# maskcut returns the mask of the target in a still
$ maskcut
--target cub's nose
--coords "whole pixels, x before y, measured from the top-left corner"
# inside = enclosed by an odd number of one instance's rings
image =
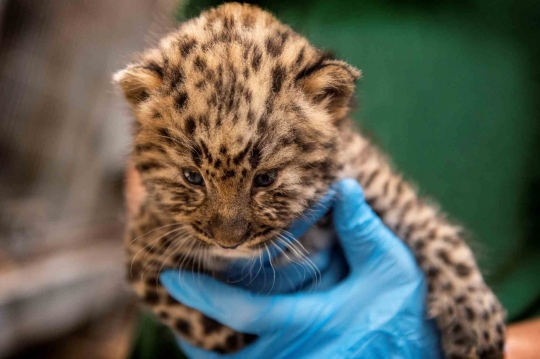
[[[233,249],[238,247],[248,239],[251,225],[245,218],[239,217],[227,218],[218,215],[214,215],[209,222],[209,225],[215,241],[220,247],[227,249]]]

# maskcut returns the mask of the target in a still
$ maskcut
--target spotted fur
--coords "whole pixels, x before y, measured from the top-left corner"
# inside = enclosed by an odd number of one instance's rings
[[[442,333],[444,349],[449,358],[502,358],[505,330],[505,311],[485,283],[459,227],[448,222],[437,207],[418,197],[414,189],[393,170],[384,156],[357,131],[347,117],[355,80],[359,78],[360,71],[311,46],[306,40],[266,12],[249,5],[225,4],[185,23],[115,77],[131,106],[137,122],[131,158],[142,179],[146,194],[140,210],[130,218],[126,234],[131,280],[138,293],[160,318],[182,336],[196,345],[220,352],[235,351],[250,343],[255,337],[238,333],[175,301],[163,289],[157,278],[162,268],[186,268],[219,276],[219,269],[234,258],[252,255],[276,239],[288,226],[327,192],[331,184],[340,178],[354,177],[361,183],[368,201],[384,222],[410,247],[426,274],[429,286],[428,307],[430,316],[435,318]],[[277,172],[275,180],[269,187],[257,188],[253,185],[256,175]],[[325,241],[312,233],[300,239],[304,245],[318,248]],[[186,180],[185,171],[200,173],[205,185],[194,185]]]

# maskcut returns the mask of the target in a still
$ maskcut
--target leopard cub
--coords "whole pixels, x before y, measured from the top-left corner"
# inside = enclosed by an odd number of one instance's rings
[[[171,298],[158,281],[162,268],[184,268],[216,275],[224,265],[239,258],[256,258],[273,243],[285,244],[293,252],[295,243],[287,239],[287,227],[325,195],[333,182],[346,177],[356,178],[363,187],[366,199],[387,226],[408,245],[426,275],[428,286],[428,315],[435,319],[441,332],[443,349],[450,358],[503,358],[505,311],[484,281],[470,249],[464,241],[459,227],[448,222],[438,209],[418,197],[414,189],[394,171],[387,160],[353,125],[349,117],[349,105],[360,71],[309,44],[307,40],[258,7],[232,3],[204,12],[198,17],[182,24],[153,48],[114,76],[131,106],[136,122],[131,159],[141,186],[140,206],[130,216],[126,232],[126,242],[131,280],[136,291],[164,322],[191,343],[217,352],[233,352],[257,339],[250,335],[236,332]],[[297,240],[304,246],[316,250],[332,239],[332,235],[311,232]]]

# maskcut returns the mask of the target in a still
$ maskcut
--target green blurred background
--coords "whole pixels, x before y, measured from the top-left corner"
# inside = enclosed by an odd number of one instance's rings
[[[540,244],[537,238],[540,231],[540,148],[537,143],[540,138],[539,76],[540,52],[540,2],[531,0],[519,1],[423,1],[419,0],[355,1],[268,1],[252,1],[271,12],[320,47],[330,51],[364,71],[358,88],[359,109],[354,115],[364,129],[393,159],[396,166],[419,187],[421,193],[438,201],[449,215],[469,230],[484,274],[508,310],[509,320],[513,322],[540,314]],[[148,315],[143,315],[132,358],[149,358],[176,352],[175,348],[166,344],[171,336]],[[201,10],[217,5],[222,1],[199,0],[183,4],[178,11],[178,20],[197,16]]]

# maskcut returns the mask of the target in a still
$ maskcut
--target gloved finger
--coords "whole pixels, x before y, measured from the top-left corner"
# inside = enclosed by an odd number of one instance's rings
[[[304,234],[316,223],[329,211],[333,201],[335,194],[335,192],[332,188],[318,203],[311,208],[304,212],[303,218],[297,220],[290,226],[287,233],[295,238],[299,238]]]
[[[334,224],[347,261],[352,271],[369,262],[367,261],[374,256],[385,256],[384,260],[394,264],[398,263],[403,264],[404,269],[410,268],[415,269],[414,260],[407,248],[384,224],[365,201],[363,190],[355,179],[344,179],[335,186],[337,193],[337,198],[333,213]]]
[[[325,271],[321,271],[321,277],[319,283],[313,283],[309,286],[304,286],[308,291],[312,289],[315,291],[325,291],[330,289],[342,280],[347,275],[348,269],[344,259],[343,254],[341,250],[334,249],[332,255],[331,260]]]
[[[182,276],[182,283],[179,282],[178,272],[169,270],[160,275],[160,280],[171,296],[186,306],[196,309],[208,316],[240,332],[255,334],[260,334],[266,330],[279,327],[284,321],[274,311],[276,305],[280,306],[279,313],[286,313],[291,310],[292,299],[280,295],[274,296],[265,296],[256,294],[240,288],[231,286],[205,275],[197,277],[189,275]]]
[[[177,342],[181,348],[183,352],[188,358],[197,359],[224,359],[229,357],[212,351],[210,351],[194,346],[181,338],[177,338]]]

